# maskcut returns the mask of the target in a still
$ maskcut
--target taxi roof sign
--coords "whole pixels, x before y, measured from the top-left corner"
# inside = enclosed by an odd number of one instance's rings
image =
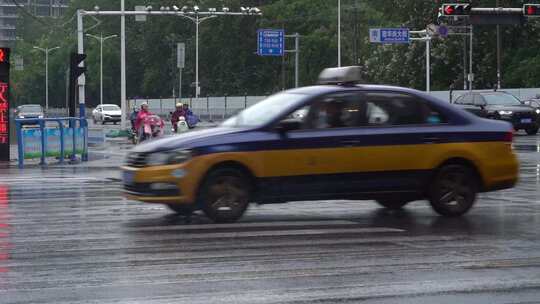
[[[361,71],[362,71],[360,66],[351,66],[347,67],[328,68],[323,70],[320,75],[318,81],[319,84],[350,84],[357,83],[361,81]]]

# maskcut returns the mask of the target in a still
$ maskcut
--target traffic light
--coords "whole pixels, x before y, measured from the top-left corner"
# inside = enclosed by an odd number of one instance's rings
[[[69,104],[68,108],[70,117],[76,117],[77,93],[77,81],[79,77],[87,71],[86,67],[80,67],[79,65],[86,59],[87,55],[85,54],[71,53],[70,58],[70,67],[69,74],[70,72],[69,87],[69,92],[68,90],[69,95],[68,100]]]
[[[526,16],[540,16],[540,4],[525,4],[523,7],[523,14]]]
[[[472,5],[467,3],[463,4],[454,3],[452,4],[443,4],[441,10],[442,15],[445,16],[466,16],[470,15],[472,6],[470,6]]]
[[[70,62],[70,73],[75,80],[84,73],[86,72],[86,68],[84,67],[79,67],[80,63],[84,61],[86,59],[87,55],[85,54],[71,53]]]

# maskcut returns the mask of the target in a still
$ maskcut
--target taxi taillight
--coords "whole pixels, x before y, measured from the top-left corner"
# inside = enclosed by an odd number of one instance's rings
[[[508,132],[504,135],[503,140],[503,141],[511,143],[513,142],[514,133],[511,131],[509,132]]]

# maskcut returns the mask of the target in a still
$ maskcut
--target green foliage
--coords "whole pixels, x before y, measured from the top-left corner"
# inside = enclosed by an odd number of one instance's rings
[[[301,33],[300,79],[301,85],[313,84],[322,68],[337,65],[337,1],[321,0],[191,0],[181,3],[187,5],[197,4],[203,8],[228,6],[236,12],[241,6],[258,6],[265,12],[263,17],[243,16],[226,16],[205,21],[200,27],[200,79],[204,95],[216,95],[265,94],[294,86],[294,54],[289,54],[283,59],[256,56],[256,30],[260,28],[284,28],[288,34]],[[376,1],[342,0],[342,60],[344,65],[360,64],[365,67],[366,82],[400,85],[421,89],[425,89],[425,43],[417,42],[406,45],[375,45],[369,43],[368,31],[370,27],[402,26],[417,30],[425,28],[426,24],[435,23],[440,1],[418,1],[384,0]],[[178,86],[178,70],[176,66],[176,42],[186,42],[186,66],[183,72],[183,97],[194,95],[194,89],[191,85],[195,80],[195,25],[191,21],[178,17],[149,17],[147,23],[135,22],[133,18],[127,17],[127,97],[170,97]],[[50,102],[53,107],[65,105],[65,76],[70,54],[76,47],[76,21],[74,17],[76,8],[91,9],[97,4],[102,10],[119,10],[119,1],[101,0],[74,0],[68,13],[62,19],[36,18],[21,14],[17,35],[23,39],[17,42],[15,53],[24,57],[25,70],[13,72],[15,103],[44,103],[45,87],[44,53],[33,50],[33,46],[48,47],[62,46],[51,54],[49,65]],[[502,26],[504,87],[538,87],[540,80],[540,56],[537,51],[540,36],[536,21],[522,26]],[[463,38],[454,36],[447,39],[434,41],[432,53],[432,89],[446,89],[453,83],[459,88],[463,83]],[[496,81],[496,43],[494,27],[480,26],[475,29],[474,55],[476,80],[476,88],[490,87]],[[104,42],[104,103],[120,103],[120,38],[115,38]],[[85,48],[87,55],[87,102],[91,105],[99,104],[99,41],[85,37]],[[120,17],[103,17],[96,18],[84,17],[87,34],[120,35]],[[168,0],[142,1],[154,7],[180,5],[178,1]],[[523,1],[500,1],[505,6],[520,7]],[[137,0],[127,0],[126,6],[129,10],[143,2]],[[484,6],[494,6],[495,0],[478,1]],[[287,39],[287,49],[294,49],[294,39]]]

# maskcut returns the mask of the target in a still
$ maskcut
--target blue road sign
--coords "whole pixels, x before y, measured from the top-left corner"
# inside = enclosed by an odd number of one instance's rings
[[[370,29],[370,42],[375,43],[393,44],[396,43],[410,43],[410,33],[408,28],[376,28],[374,29]]]
[[[280,29],[262,29],[258,31],[258,49],[257,53],[261,56],[284,56],[285,40],[285,35],[284,30]]]

